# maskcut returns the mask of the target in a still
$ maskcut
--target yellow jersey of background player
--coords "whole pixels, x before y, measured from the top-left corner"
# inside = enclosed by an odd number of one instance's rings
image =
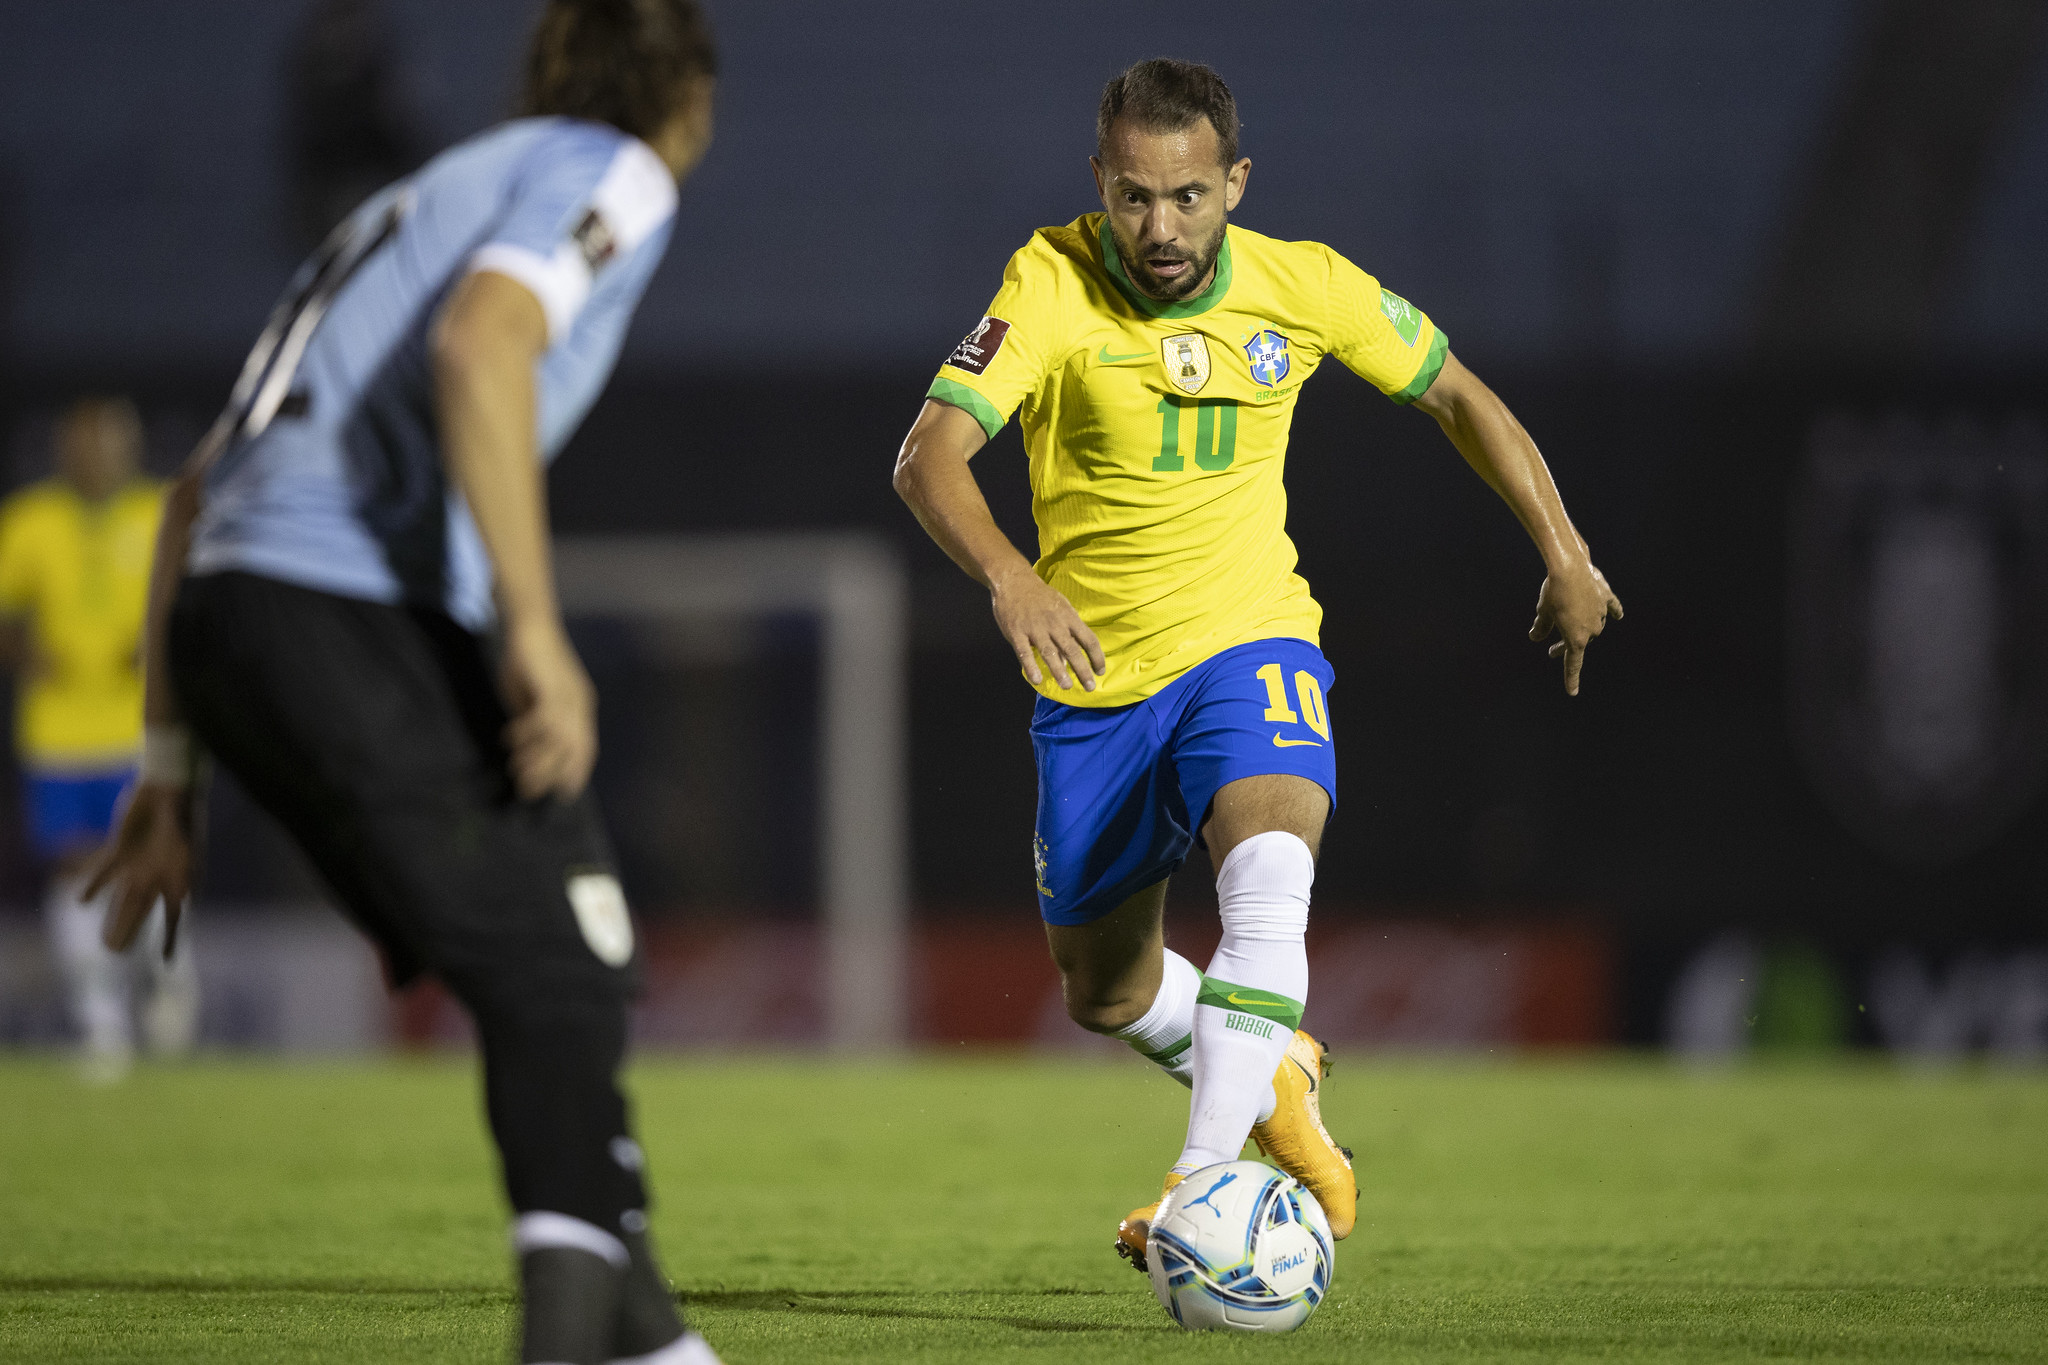
[[[59,425],[59,473],[14,492],[0,507],[0,614],[19,627],[25,666],[18,700],[15,740],[22,767],[39,776],[127,778],[131,777],[142,734],[142,685],[139,650],[152,554],[164,496],[160,482],[138,475],[139,423],[125,401],[88,401],[67,412]],[[102,824],[86,837],[94,847],[107,830]]]
[[[198,1023],[198,984],[188,937],[164,955],[164,916],[151,915],[147,950],[131,958],[113,953],[100,940],[106,896],[86,896],[86,864],[111,829],[122,793],[132,784],[143,731],[140,654],[151,560],[164,498],[162,484],[141,474],[143,432],[138,413],[126,398],[97,398],[75,402],[56,422],[56,473],[15,492],[0,507],[0,653],[17,672],[16,755],[23,774],[29,840],[47,878],[44,910],[49,939],[81,1046],[80,1073],[92,1082],[114,1081],[127,1071],[138,1032],[151,1051],[173,1055],[190,1049]],[[135,994],[146,977],[147,997]]]
[[[1422,406],[1524,523],[1547,567],[1533,639],[1558,633],[1567,691],[1576,692],[1584,646],[1620,608],[1567,517],[1537,449],[1497,398],[1460,365],[1432,321],[1327,246],[1274,240],[1228,225],[1249,180],[1234,100],[1221,77],[1202,65],[1156,58],[1111,80],[1098,107],[1094,184],[1105,211],[1038,234],[1012,259],[994,303],[941,369],[897,460],[896,486],[936,541],[990,592],[997,623],[1039,696],[1030,728],[1041,781],[1032,855],[1040,906],[1070,1015],[1085,1028],[1119,1037],[1193,1089],[1186,1141],[1161,1194],[1186,1181],[1194,1202],[1230,1175],[1208,1169],[1236,1158],[1247,1138],[1315,1194],[1337,1239],[1355,1222],[1356,1184],[1349,1157],[1320,1122],[1323,1047],[1299,1027],[1308,987],[1305,935],[1316,854],[1336,797],[1335,728],[1325,699],[1335,677],[1316,642],[1321,613],[1294,569],[1282,480],[1287,433],[1301,382],[1331,354],[1398,401]],[[993,523],[967,462],[1015,410],[1021,412],[1042,554],[1028,564]],[[1199,835],[1215,865],[1222,939],[1205,973],[1163,946],[1164,885]],[[1156,1199],[1123,1218],[1115,1246],[1142,1268]]]

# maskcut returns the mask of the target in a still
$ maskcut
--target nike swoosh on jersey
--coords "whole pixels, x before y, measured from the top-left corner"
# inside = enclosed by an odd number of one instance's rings
[[[1105,364],[1116,364],[1132,360],[1149,358],[1152,353],[1148,351],[1122,355],[1111,355],[1105,343],[1098,351],[1098,362]]]
[[[1225,997],[1228,1003],[1241,1006],[1265,1006],[1279,1008],[1285,1008],[1288,1002],[1255,998],[1242,998],[1233,991]]]
[[[1284,739],[1276,733],[1273,737],[1273,744],[1277,747],[1291,747],[1306,746],[1321,747],[1321,741],[1295,740]]]

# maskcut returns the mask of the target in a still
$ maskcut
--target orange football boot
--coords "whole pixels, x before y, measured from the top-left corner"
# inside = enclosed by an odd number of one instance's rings
[[[1324,1127],[1320,1114],[1320,1083],[1328,1073],[1327,1048],[1305,1031],[1297,1030],[1273,1080],[1277,1105],[1271,1118],[1254,1126],[1251,1134],[1261,1153],[1312,1191],[1327,1217],[1333,1238],[1344,1239],[1353,1230],[1356,1218],[1357,1188],[1349,1150],[1337,1144]]]
[[[1167,1194],[1186,1178],[1180,1172],[1169,1172],[1163,1182],[1160,1199],[1134,1210],[1120,1222],[1115,1248],[1118,1255],[1130,1261],[1134,1268],[1142,1272],[1148,1271],[1146,1248],[1151,1221]]]

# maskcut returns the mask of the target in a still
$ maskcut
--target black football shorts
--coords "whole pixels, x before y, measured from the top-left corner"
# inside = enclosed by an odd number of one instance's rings
[[[175,603],[169,634],[170,672],[178,700],[196,736],[301,846],[355,922],[383,949],[394,985],[431,971],[467,998],[531,992],[625,1001],[634,985],[634,936],[593,799],[522,801],[511,786],[501,734],[507,720],[487,643],[440,612],[350,599],[236,571],[184,579]]]

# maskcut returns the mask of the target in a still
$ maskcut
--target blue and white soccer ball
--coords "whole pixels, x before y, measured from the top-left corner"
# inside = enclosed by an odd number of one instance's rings
[[[1327,1293],[1334,1267],[1333,1241],[1325,1214],[1314,1196],[1295,1179],[1259,1161],[1241,1160],[1211,1165],[1192,1174],[1165,1196],[1152,1223],[1147,1243],[1148,1272],[1155,1296],[1184,1329],[1282,1333],[1305,1324]]]

